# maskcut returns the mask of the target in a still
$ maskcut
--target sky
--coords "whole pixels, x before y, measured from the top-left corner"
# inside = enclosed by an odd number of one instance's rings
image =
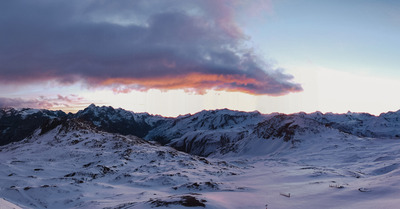
[[[287,113],[316,111],[342,113],[349,112],[367,112],[374,114],[400,109],[400,97],[395,95],[400,86],[400,52],[400,1],[382,0],[349,0],[345,1],[295,0],[136,0],[102,1],[16,0],[0,2],[0,106],[20,108],[24,107],[49,109],[75,112],[91,104],[119,107],[136,112],[146,112],[168,116],[175,116],[204,110],[228,108],[232,110]]]

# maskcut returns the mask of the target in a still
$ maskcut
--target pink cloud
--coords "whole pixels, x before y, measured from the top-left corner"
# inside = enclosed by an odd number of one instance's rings
[[[237,91],[253,94],[282,95],[303,90],[300,85],[292,81],[292,77],[279,69],[267,64],[255,53],[243,44],[249,39],[237,22],[237,15],[242,10],[265,10],[269,8],[269,1],[209,0],[185,1],[147,1],[143,0],[131,1],[89,1],[85,3],[78,1],[55,2],[40,0],[34,2],[28,1],[0,1],[0,19],[11,21],[0,21],[0,26],[4,32],[0,44],[0,83],[19,84],[56,80],[59,85],[69,85],[79,81],[93,87],[106,86],[118,93],[126,93],[132,90],[146,90],[154,88],[163,90],[174,89],[183,89],[200,93],[208,90]],[[60,96],[59,100],[68,101]]]

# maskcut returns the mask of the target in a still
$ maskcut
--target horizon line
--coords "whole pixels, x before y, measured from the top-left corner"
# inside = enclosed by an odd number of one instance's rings
[[[0,107],[0,109],[8,109],[21,110],[26,109],[39,110],[56,111],[60,111],[66,114],[76,114],[80,111],[82,111],[90,107],[90,106],[94,106],[100,108],[104,107],[116,109],[122,109],[122,110],[138,114],[147,114],[155,116],[159,116],[169,118],[176,118],[188,115],[194,115],[206,111],[210,112],[213,111],[219,111],[226,110],[234,112],[251,113],[257,112],[262,115],[266,115],[281,114],[286,115],[307,114],[320,113],[324,115],[327,114],[343,115],[348,114],[368,114],[376,117],[385,114],[399,112],[400,109],[396,110],[391,110],[384,112],[380,112],[379,114],[375,114],[367,112],[354,112],[349,110],[346,112],[336,112],[328,111],[324,112],[319,110],[307,112],[305,111],[300,111],[288,113],[278,112],[269,112],[267,113],[256,110],[251,111],[237,110],[228,108],[206,109],[201,110],[193,113],[180,114],[176,116],[168,116],[160,114],[145,112],[135,112],[135,111],[119,107],[115,107],[110,105],[97,105],[93,103],[87,106],[82,109],[75,109],[75,112],[70,111],[66,111],[62,109],[42,108],[21,107],[17,107],[7,106]],[[68,109],[73,109],[71,108],[65,108]]]

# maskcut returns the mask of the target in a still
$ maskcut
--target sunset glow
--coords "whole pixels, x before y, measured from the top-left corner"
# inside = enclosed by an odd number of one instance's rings
[[[400,62],[397,56],[400,45],[400,24],[395,14],[400,8],[400,4],[394,1],[367,1],[363,2],[351,1],[320,2],[315,0],[285,1],[229,1],[225,0],[185,1],[176,0],[168,3],[156,0],[151,3],[146,1],[103,3],[92,1],[84,3],[77,1],[52,3],[48,2],[13,1],[0,3],[0,26],[4,32],[0,46],[0,106],[40,108],[76,112],[92,103],[124,108],[136,112],[145,112],[170,116],[197,112],[206,109],[217,109],[226,108],[245,111],[276,112],[290,113],[297,112],[369,112],[375,114],[400,109],[400,100],[393,93],[400,88]]]

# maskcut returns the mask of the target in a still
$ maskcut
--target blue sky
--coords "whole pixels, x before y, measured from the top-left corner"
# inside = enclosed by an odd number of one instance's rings
[[[400,1],[326,1],[298,0],[296,1],[272,1],[273,10],[272,14],[265,14],[247,28],[249,34],[253,34],[252,41],[267,57],[276,60],[279,64],[290,65],[305,65],[311,63],[348,72],[365,73],[383,76],[400,76],[398,68],[400,64],[398,57],[400,45],[399,37],[400,31]]]

